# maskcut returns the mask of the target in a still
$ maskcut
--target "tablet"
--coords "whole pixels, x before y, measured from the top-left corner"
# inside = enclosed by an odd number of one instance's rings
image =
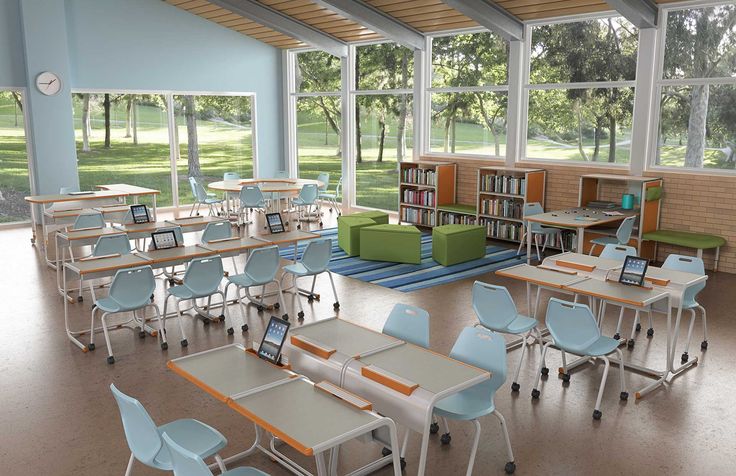
[[[167,231],[160,231],[152,233],[152,240],[155,250],[174,248],[178,246],[175,233],[172,229]]]
[[[142,204],[135,204],[130,206],[131,213],[134,224],[142,224],[150,222],[150,218],[148,212],[147,206]]]
[[[285,229],[280,213],[266,213],[266,218],[269,229],[271,233],[281,233],[285,231]]]
[[[642,286],[644,283],[645,276],[648,265],[648,260],[643,258],[632,256],[627,256],[625,260],[619,280],[620,283],[627,285],[631,285]]]
[[[281,351],[290,323],[277,317],[271,316],[268,326],[256,354],[261,358],[275,364],[279,362]]]

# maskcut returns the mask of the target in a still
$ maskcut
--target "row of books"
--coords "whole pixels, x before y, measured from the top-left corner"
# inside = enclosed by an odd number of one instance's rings
[[[476,217],[472,215],[460,214],[453,213],[449,212],[445,212],[441,211],[439,214],[439,221],[441,225],[452,224],[461,224],[476,225]]]
[[[406,168],[401,171],[402,176],[401,178],[402,182],[421,185],[436,185],[436,178],[437,174],[436,171],[432,170],[416,168]]]
[[[482,199],[480,206],[480,213],[486,215],[491,215],[508,218],[515,218],[520,219],[523,215],[523,201],[512,199]]]
[[[525,195],[526,189],[526,179],[522,177],[498,175],[481,175],[480,180],[480,187],[481,191],[488,192],[502,193],[506,194]]]
[[[402,191],[402,202],[407,203],[426,206],[431,207],[435,207],[435,191],[431,190],[419,190],[407,189]]]
[[[486,226],[486,232],[487,236],[494,238],[519,241],[523,235],[523,226],[519,223],[510,222],[490,219],[485,219],[481,218],[480,225]]]
[[[431,210],[407,208],[405,207],[401,209],[400,217],[402,222],[405,222],[423,225],[432,226],[436,226],[436,219],[435,212]]]

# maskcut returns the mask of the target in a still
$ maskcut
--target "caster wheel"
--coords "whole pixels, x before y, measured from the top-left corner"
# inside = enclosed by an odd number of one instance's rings
[[[90,343],[87,345],[87,349],[90,351],[94,351],[95,349],[96,348],[94,343]]]
[[[297,228],[299,230],[301,230],[301,225],[298,225]]]
[[[261,313],[264,311],[264,307],[260,305],[257,306],[257,310],[260,314]]]
[[[681,363],[687,363],[689,359],[689,356],[687,352],[684,352],[681,356]]]
[[[145,338],[146,334],[145,331],[142,330],[138,332],[138,337],[142,339]]]
[[[115,363],[115,359],[114,356],[108,356],[107,359],[107,363],[109,364],[113,364]]]
[[[620,400],[625,401],[627,401],[629,396],[628,392],[624,392],[626,391],[620,393]]]
[[[654,330],[653,328],[649,328],[647,331],[647,337],[652,337],[654,334]]]
[[[299,311],[298,314],[297,313],[299,319],[303,319],[304,317],[304,313],[303,311]]]
[[[540,395],[540,391],[537,389],[533,389],[531,393],[532,398],[534,399],[538,399]]]
[[[182,347],[186,347],[188,346],[188,342],[187,339],[183,339],[180,343]]]
[[[227,334],[229,335],[233,335],[234,333],[234,329],[231,327],[227,329]]]
[[[708,342],[709,341],[705,340],[701,342],[701,350],[707,350],[708,346]]]
[[[439,424],[435,422],[430,425],[430,433],[433,434],[437,434],[439,431]]]
[[[641,330],[641,324],[639,323],[637,323],[635,328],[636,332],[642,331]]]
[[[242,332],[247,332],[248,330],[248,325],[246,324],[242,325],[241,328]]]
[[[386,457],[392,454],[392,451],[388,448],[384,447],[382,450],[382,456]]]
[[[441,443],[441,444],[445,445],[450,444],[451,440],[451,435],[448,433],[444,433],[446,434],[442,434],[440,439]]]
[[[161,344],[161,349],[163,350],[167,350],[168,348],[168,343],[164,342],[162,343]]]
[[[541,375],[546,376],[548,376],[549,372],[549,368],[545,367],[544,366],[541,370]]]
[[[308,301],[310,304],[313,303],[314,299],[312,296],[310,296],[306,299],[308,299]]]
[[[168,282],[170,286],[174,286],[175,283],[173,279],[169,279]]]
[[[617,333],[613,336],[613,339],[618,340],[620,340],[620,335],[621,334]]]
[[[565,383],[569,384],[570,380],[570,375],[567,373],[562,373],[560,375],[562,379],[563,383]]]
[[[518,383],[514,382],[513,381],[511,388],[512,392],[517,392],[520,390],[520,386]]]
[[[339,302],[335,302],[334,304],[333,302],[333,309],[337,310],[338,309],[340,308],[340,304]],[[707,342],[706,345],[707,347]]]
[[[219,320],[223,320],[225,319],[225,315],[223,314],[219,315],[218,318]]]
[[[208,318],[203,318],[203,323],[206,327],[207,326],[210,324],[210,319]]]
[[[276,303],[273,305],[275,309],[279,309],[280,307],[280,303],[276,302],[278,303]]]
[[[401,457],[400,460],[400,467],[402,471],[404,471],[406,467],[406,461],[404,457]]]
[[[627,343],[628,350],[629,349],[633,349],[635,345],[635,343],[634,339],[629,339]]]
[[[323,227],[323,222],[321,222],[319,223],[320,227]]]
[[[83,302],[84,299],[83,296],[81,296],[81,295],[77,297],[77,302]]]
[[[593,415],[593,419],[598,420],[600,420],[602,416],[602,412],[598,410],[594,410]]]
[[[509,463],[506,463],[504,470],[505,469],[506,474],[512,474],[515,472],[516,466],[514,462],[507,462]]]

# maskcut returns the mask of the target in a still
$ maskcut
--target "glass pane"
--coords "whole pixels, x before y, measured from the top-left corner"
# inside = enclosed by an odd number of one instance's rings
[[[339,58],[324,52],[318,51],[310,52],[298,53],[296,57],[295,82],[297,92],[331,92],[340,91],[341,87],[341,62]]]
[[[177,161],[177,168],[180,204],[193,203],[193,197],[188,178],[192,176],[199,177],[206,183],[222,180],[225,172],[237,172],[241,178],[253,178],[251,96],[199,96],[183,95],[174,97],[174,105],[177,134],[179,146]]]
[[[490,156],[505,156],[506,144],[506,122],[507,92],[476,92],[472,93],[431,93],[432,103],[430,137],[430,151],[444,153],[463,153]]]
[[[638,40],[638,29],[621,17],[547,25],[534,27],[532,35],[530,84],[631,80],[635,80]]]
[[[356,136],[356,204],[359,206],[396,211],[398,203],[398,162],[412,157],[413,135],[412,95],[371,95],[356,97]]]
[[[433,38],[432,43],[432,87],[475,86],[508,84],[508,42],[490,33],[473,33]]]
[[[679,167],[701,168],[736,169],[736,86],[731,85],[667,87],[663,89],[661,100],[661,115],[656,165]]]
[[[161,194],[157,198],[157,206],[172,206],[168,120],[163,95],[133,95],[113,93],[103,94],[84,94],[74,93],[73,105],[79,181],[81,190],[90,190],[101,184],[123,183],[161,190]],[[142,203],[151,203],[150,197],[143,197]]]
[[[342,173],[341,114],[340,98],[336,96],[302,97],[297,100],[297,145],[298,177],[303,178],[316,179],[320,172],[326,172],[330,174],[330,184],[329,189],[333,190]]]
[[[591,89],[569,90],[562,89],[544,90],[532,90],[529,94],[529,110],[526,157],[533,158],[598,162],[629,163],[634,88],[611,88],[609,89]]]
[[[10,91],[0,91],[0,223],[23,221],[30,219],[30,208],[23,198],[31,193],[30,189],[24,120],[20,92]]]
[[[392,89],[408,89],[413,87],[413,77],[414,71],[413,51],[408,48],[392,43],[373,44],[356,48],[356,78],[357,88],[367,90]]]
[[[676,10],[668,12],[666,32],[664,78],[736,77],[736,5],[730,3],[709,8]]]

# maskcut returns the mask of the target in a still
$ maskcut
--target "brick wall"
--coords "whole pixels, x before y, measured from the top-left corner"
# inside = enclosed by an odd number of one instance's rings
[[[664,178],[664,195],[660,218],[660,228],[709,233],[723,236],[729,243],[721,249],[719,271],[736,273],[736,200],[736,176],[729,176],[671,172],[648,172],[644,175]],[[547,169],[545,208],[551,210],[577,206],[580,175],[591,173],[626,174],[624,170],[549,164],[534,164],[525,162],[524,166]],[[505,164],[498,161],[454,158],[440,159],[433,157],[432,161],[445,160],[458,164],[458,182],[457,201],[464,204],[476,205],[477,169],[484,166],[500,166]],[[659,246],[657,260],[662,260],[670,253],[694,254],[694,250],[668,246]],[[606,187],[609,191],[601,198],[618,201],[625,188]],[[714,251],[705,251],[704,256],[707,268],[712,268]]]

